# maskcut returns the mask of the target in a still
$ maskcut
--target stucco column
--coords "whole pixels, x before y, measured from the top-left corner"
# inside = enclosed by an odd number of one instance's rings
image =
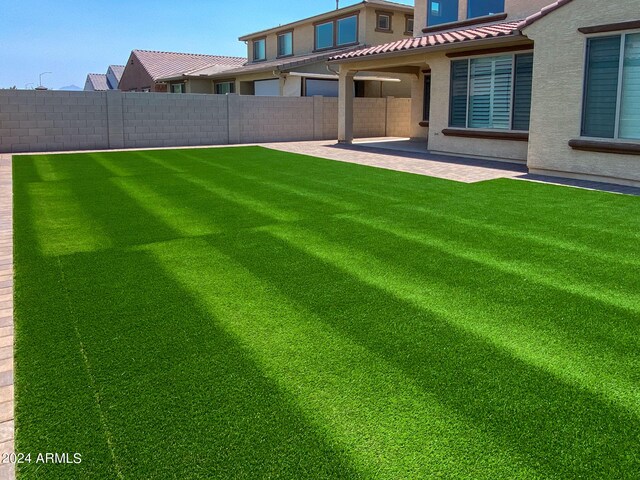
[[[341,67],[339,78],[339,90],[338,113],[338,139],[339,143],[352,143],[353,139],[353,115],[355,86],[354,81],[355,72],[346,70],[345,72]]]
[[[421,73],[417,76],[413,76],[411,80],[411,128],[410,135],[412,139],[426,140],[428,133],[428,128],[423,127],[419,124],[423,121],[424,99],[424,74]]]

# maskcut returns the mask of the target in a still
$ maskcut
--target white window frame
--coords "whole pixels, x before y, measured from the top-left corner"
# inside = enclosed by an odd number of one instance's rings
[[[264,61],[267,59],[267,45],[266,38],[264,37],[262,38],[253,40],[252,43],[252,58],[253,62],[257,62]],[[256,47],[258,43],[263,43],[264,47],[264,57],[260,58],[256,58]]]
[[[376,11],[376,30],[387,33],[393,33],[392,28],[392,13],[384,11]],[[387,23],[386,27],[380,25],[380,23],[383,18],[387,18]]]
[[[277,56],[279,58],[288,57],[293,55],[294,54],[293,49],[294,48],[293,43],[293,30],[289,30],[291,31],[288,31],[277,34],[276,38]],[[280,51],[280,38],[288,35],[292,36],[291,37],[291,52],[289,53],[282,54]]]

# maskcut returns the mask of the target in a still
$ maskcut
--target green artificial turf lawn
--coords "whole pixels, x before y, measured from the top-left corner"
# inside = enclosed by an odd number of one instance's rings
[[[19,470],[22,478],[475,478],[633,478],[640,470],[640,198],[511,180],[466,184],[249,147],[236,148],[14,157],[17,452],[80,452],[81,465],[22,464]]]

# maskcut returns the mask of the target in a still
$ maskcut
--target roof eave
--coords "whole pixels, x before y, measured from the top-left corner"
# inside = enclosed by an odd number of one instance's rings
[[[503,36],[458,42],[442,45],[438,45],[419,47],[396,51],[380,53],[342,59],[328,60],[328,63],[335,64],[354,63],[375,60],[382,58],[399,57],[415,55],[426,53],[437,52],[445,50],[453,50],[463,48],[468,46],[472,47],[490,44],[498,44],[507,43],[519,40],[530,40],[518,30],[512,34]]]

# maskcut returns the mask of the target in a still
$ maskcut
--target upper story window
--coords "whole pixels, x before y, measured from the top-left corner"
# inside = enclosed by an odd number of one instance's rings
[[[467,18],[475,18],[490,15],[502,13],[505,11],[505,0],[468,0],[468,5]]]
[[[278,57],[282,57],[289,56],[293,55],[293,32],[288,32],[282,33],[277,35],[278,43]]]
[[[351,16],[325,22],[315,25],[315,49],[320,50],[349,45],[357,43],[358,35],[358,18],[356,14]]]
[[[451,62],[450,127],[513,130],[529,130],[531,102],[533,62],[533,53],[483,57]]]
[[[433,26],[458,21],[458,0],[428,0],[427,26]]]
[[[253,42],[253,61],[261,61],[266,59],[266,39],[262,38],[263,39],[255,40]]]
[[[414,17],[410,15],[406,15],[405,18],[405,35],[413,35],[414,31]]]
[[[317,25],[316,25],[315,29],[316,47],[317,50],[323,49],[330,48],[334,46],[334,22],[329,22]]]
[[[640,33],[630,33],[628,34],[591,38],[587,40],[587,50],[582,129],[582,136],[616,139],[640,140]]]
[[[376,31],[388,33],[392,33],[392,18],[393,14],[391,12],[381,11],[376,11]]]
[[[357,42],[358,30],[358,21],[356,15],[337,20],[337,40],[336,45],[339,46],[353,44]]]

